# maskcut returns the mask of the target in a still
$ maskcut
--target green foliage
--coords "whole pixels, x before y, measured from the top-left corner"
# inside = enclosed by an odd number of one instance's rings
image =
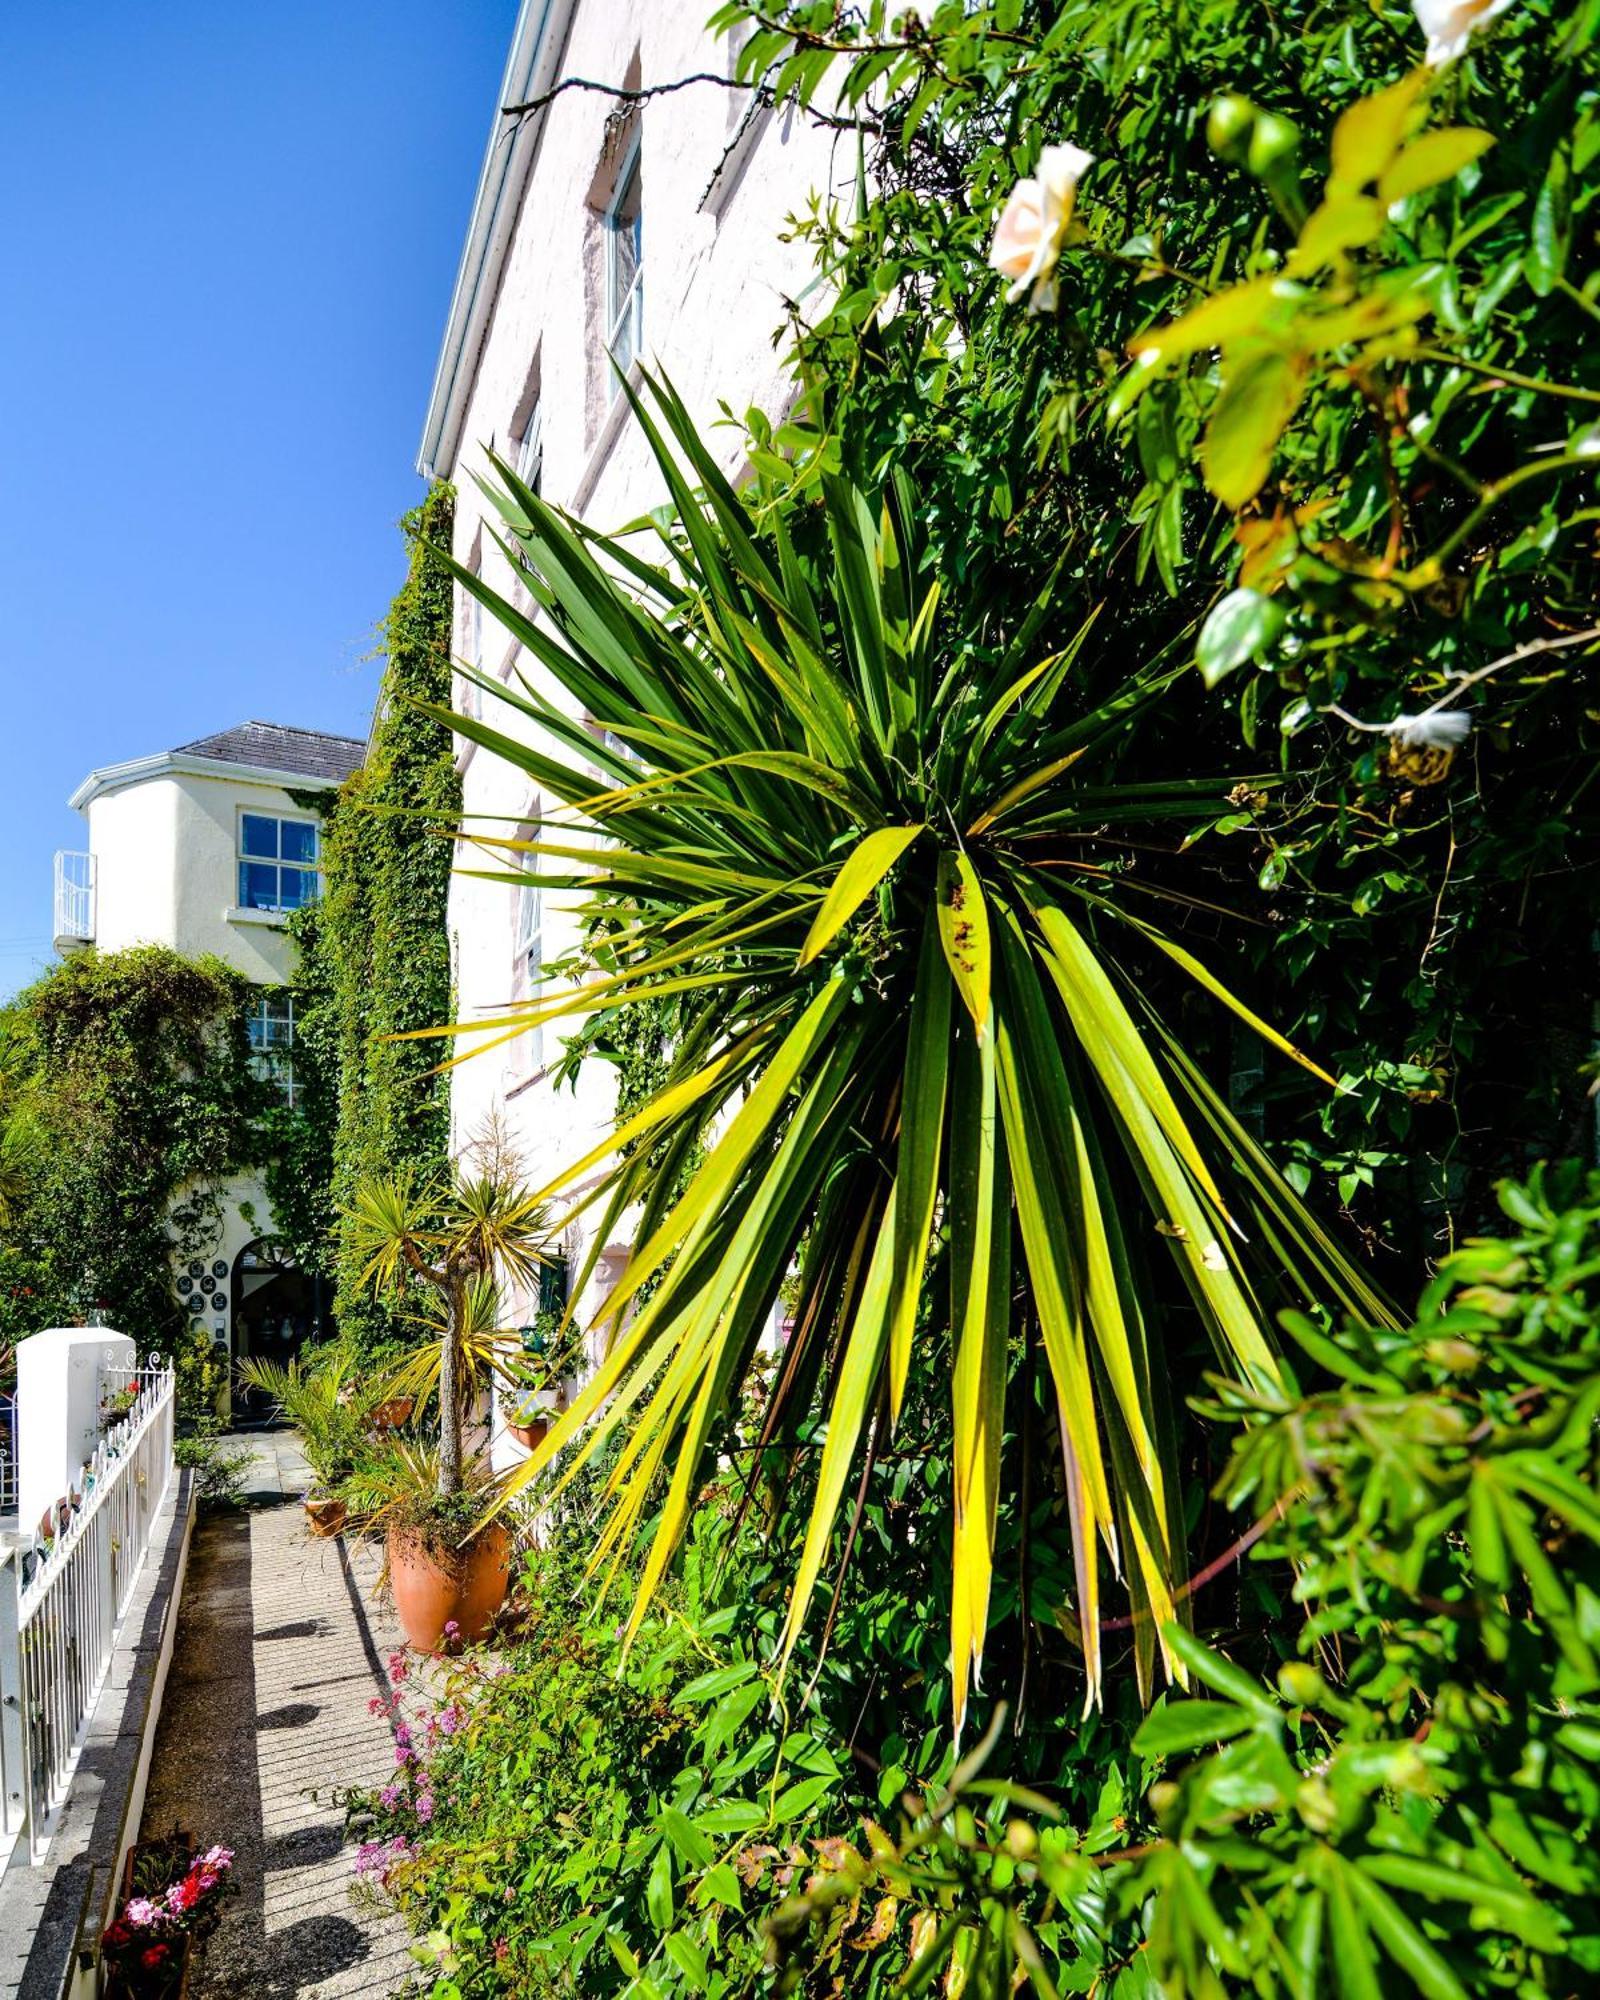
[[[248,1448],[224,1446],[214,1416],[204,1414],[174,1442],[175,1464],[195,1472],[197,1495],[202,1506],[227,1508],[237,1504],[243,1491],[251,1455]]]
[[[268,1089],[252,1075],[246,1021],[248,982],[217,959],[190,961],[163,947],[147,946],[116,953],[81,952],[57,966],[6,1008],[0,1033],[5,1055],[0,1111],[8,1131],[20,1135],[25,1166],[9,1193],[0,1250],[6,1273],[0,1293],[0,1329],[15,1339],[51,1324],[78,1324],[97,1309],[141,1346],[176,1356],[183,1410],[190,1416],[214,1402],[223,1374],[203,1330],[190,1330],[173,1286],[174,1267],[210,1246],[221,1215],[222,1183],[261,1158]]]
[[[361,1259],[342,1220],[363,1180],[410,1166],[425,1173],[443,1162],[448,1141],[448,1089],[433,1044],[392,1038],[437,1025],[451,1010],[451,972],[446,913],[453,836],[461,800],[449,730],[417,706],[450,702],[451,577],[434,545],[449,546],[454,490],[440,483],[403,523],[410,545],[409,574],[383,625],[385,669],[366,762],[341,788],[325,821],[322,900],[293,921],[301,955],[296,977],[297,1057],[309,1076],[312,1157],[304,1169],[286,1153],[284,1175],[315,1191],[305,1233],[314,1240],[318,1265],[336,1278],[334,1311],[342,1336],[369,1357],[407,1336],[405,1323],[361,1283]],[[287,1205],[298,1214],[303,1198],[290,1187]]]
[[[314,1473],[318,1492],[332,1494],[366,1453],[368,1412],[381,1395],[380,1387],[356,1368],[342,1343],[329,1343],[320,1348],[290,1357],[287,1362],[246,1355],[238,1364],[239,1379],[269,1402],[275,1415],[286,1418],[296,1431],[304,1454]]]
[[[1074,1498],[1075,1603],[1091,1690],[1099,1690],[1099,1544],[1128,1550],[1128,1588],[1165,1625],[1184,1558],[1165,1420],[1169,1327],[1203,1326],[1225,1364],[1270,1379],[1259,1289],[1282,1284],[1286,1302],[1381,1310],[1362,1277],[1243,1134],[1177,1034],[1164,996],[1191,983],[1290,1058],[1306,1061],[1082,853],[1137,847],[1226,797],[1227,782],[1195,775],[1164,787],[1129,781],[1129,768],[1181,665],[1127,671],[1116,645],[1059,624],[1047,594],[1005,644],[922,546],[917,493],[899,476],[876,495],[830,480],[800,543],[775,512],[763,528],[726,484],[670,389],[652,387],[653,411],[637,410],[673,496],[668,571],[563,520],[501,466],[508,546],[547,618],[537,625],[463,569],[457,574],[649,774],[608,750],[618,786],[596,802],[590,772],[465,717],[460,729],[525,769],[601,835],[596,866],[567,840],[532,842],[553,887],[587,891],[596,973],[507,1017],[608,1016],[675,996],[684,1020],[660,1090],[600,1151],[619,1156],[583,1199],[608,1205],[595,1242],[640,1201],[639,1248],[600,1316],[610,1325],[651,1278],[666,1273],[526,1468],[531,1478],[589,1423],[585,1453],[626,1417],[631,1431],[605,1544],[628,1540],[653,1509],[658,1472],[671,1472],[642,1589],[661,1575],[804,1234],[796,1333],[765,1422],[786,1436],[827,1378],[830,1421],[813,1525],[799,1562],[785,1649],[799,1633],[851,1470],[897,1423],[915,1344],[931,1344],[951,1382],[957,1527],[952,1596],[957,1721],[986,1633],[1011,1348],[1035,1323]],[[530,689],[514,704],[569,752],[593,753],[593,737]],[[670,1167],[703,1145],[709,1156],[674,1201]],[[619,901],[631,915],[625,942],[600,928]]]
[[[1407,6],[1287,7],[1256,0],[1022,0],[904,13],[880,1],[858,8],[730,6],[718,18],[747,28],[740,63],[786,98],[859,107],[872,192],[850,215],[818,207],[800,221],[828,281],[808,289],[794,329],[808,396],[778,430],[752,414],[752,460],[777,486],[804,496],[841,468],[873,487],[894,463],[914,476],[938,565],[984,597],[998,634],[1017,630],[1046,580],[1063,623],[1106,603],[1127,658],[1193,657],[1218,684],[1208,701],[1167,700],[1189,734],[1183,769],[1232,767],[1241,782],[1224,812],[1186,828],[1188,865],[1239,918],[1217,941],[1253,984],[1256,1010],[1310,1040],[1349,1089],[1320,1106],[1273,1080],[1250,1107],[1270,1145],[1292,1146],[1299,1175],[1352,1209],[1408,1287],[1418,1257],[1448,1248],[1454,1219],[1481,1217],[1501,1174],[1568,1145],[1582,1104],[1588,923],[1583,860],[1594,844],[1592,657],[1600,614],[1593,557],[1591,429],[1600,407],[1595,321],[1596,6],[1524,0],[1473,35],[1465,57],[1426,79],[1414,71],[1424,40]],[[1048,313],[1009,303],[986,258],[1003,205],[1049,144],[1090,151]],[[1261,486],[1222,505],[1206,483],[1213,424]],[[1388,726],[1434,708],[1473,723],[1467,741],[1416,741]],[[1153,740],[1140,753],[1152,780],[1174,766]]]
[[[371,1178],[358,1187],[348,1215],[349,1243],[360,1264],[362,1281],[379,1300],[397,1300],[409,1290],[421,1297],[420,1324],[431,1337],[384,1379],[385,1395],[410,1398],[419,1406],[436,1397],[438,1413],[437,1493],[441,1502],[452,1502],[463,1487],[463,1426],[497,1381],[513,1387],[521,1340],[499,1324],[500,1287],[536,1284],[549,1228],[548,1211],[498,1158],[419,1182],[411,1171]]]

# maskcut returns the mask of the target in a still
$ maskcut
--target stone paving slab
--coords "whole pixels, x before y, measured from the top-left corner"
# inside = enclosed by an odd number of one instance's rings
[[[323,2000],[356,1995],[375,2000],[415,1990],[406,1927],[393,1913],[352,1897],[354,1850],[343,1843],[343,1815],[332,1795],[337,1788],[381,1784],[394,1770],[393,1743],[386,1720],[368,1713],[370,1698],[385,1690],[383,1661],[399,1634],[370,1598],[378,1553],[308,1536],[301,1507],[280,1502],[211,1516],[197,1529],[144,1816],[148,1836],[181,1824],[202,1842],[234,1846],[241,1891],[198,1960],[190,2000]],[[292,1465],[255,1435],[241,1437],[258,1452],[251,1477],[260,1484],[296,1476]]]

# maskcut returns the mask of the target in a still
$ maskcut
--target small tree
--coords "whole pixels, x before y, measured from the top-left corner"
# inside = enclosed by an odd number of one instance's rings
[[[411,1286],[421,1287],[424,1320],[438,1336],[403,1362],[386,1383],[388,1394],[414,1396],[421,1402],[437,1392],[440,1420],[435,1493],[446,1500],[463,1491],[463,1422],[473,1400],[495,1376],[510,1379],[513,1338],[497,1326],[498,1279],[531,1282],[540,1265],[549,1231],[547,1211],[498,1158],[477,1172],[460,1171],[419,1183],[411,1172],[371,1178],[358,1189],[349,1211],[350,1231],[363,1259],[362,1280],[381,1298],[393,1300]]]

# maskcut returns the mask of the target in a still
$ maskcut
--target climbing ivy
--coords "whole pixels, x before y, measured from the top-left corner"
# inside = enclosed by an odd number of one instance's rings
[[[191,1413],[215,1397],[225,1364],[215,1358],[203,1328],[189,1326],[174,1289],[173,1266],[210,1248],[221,1220],[227,1177],[261,1164],[271,1089],[252,1073],[246,1019],[249,982],[218,958],[187,959],[167,947],[150,945],[115,953],[84,952],[62,962],[0,1012],[0,1045],[5,1049],[0,1114],[10,1170],[0,1228],[0,1336],[15,1340],[49,1325],[81,1323],[98,1310],[141,1345],[177,1355],[183,1404]]]
[[[433,549],[450,544],[454,489],[439,483],[402,524],[410,544],[409,573],[381,628],[385,670],[367,760],[324,807],[324,887],[320,904],[291,920],[300,950],[295,979],[297,1074],[305,1089],[308,1124],[305,1158],[285,1157],[268,1177],[275,1208],[310,1239],[305,1259],[333,1277],[338,1326],[363,1350],[373,1350],[402,1331],[360,1283],[360,1262],[343,1219],[355,1187],[373,1174],[443,1161],[450,1126],[447,1081],[436,1075],[438,1044],[393,1038],[450,1019],[452,988],[447,911],[451,842],[462,800],[449,731],[419,711],[420,701],[449,705],[452,578]],[[293,1174],[300,1189],[281,1185]]]

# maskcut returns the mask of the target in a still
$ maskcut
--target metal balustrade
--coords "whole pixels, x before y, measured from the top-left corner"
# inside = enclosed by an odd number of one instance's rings
[[[61,850],[56,852],[54,874],[54,940],[57,950],[66,952],[92,941],[95,935],[95,859],[91,853]]]
[[[0,1392],[0,1517],[15,1515],[18,1503],[18,1427],[19,1403],[15,1393]]]
[[[0,1866],[14,1847],[32,1863],[42,1860],[73,1776],[88,1728],[174,1469],[175,1384],[172,1368],[156,1363],[102,1371],[101,1403],[131,1388],[135,1400],[79,1471],[52,1540],[0,1555]]]

